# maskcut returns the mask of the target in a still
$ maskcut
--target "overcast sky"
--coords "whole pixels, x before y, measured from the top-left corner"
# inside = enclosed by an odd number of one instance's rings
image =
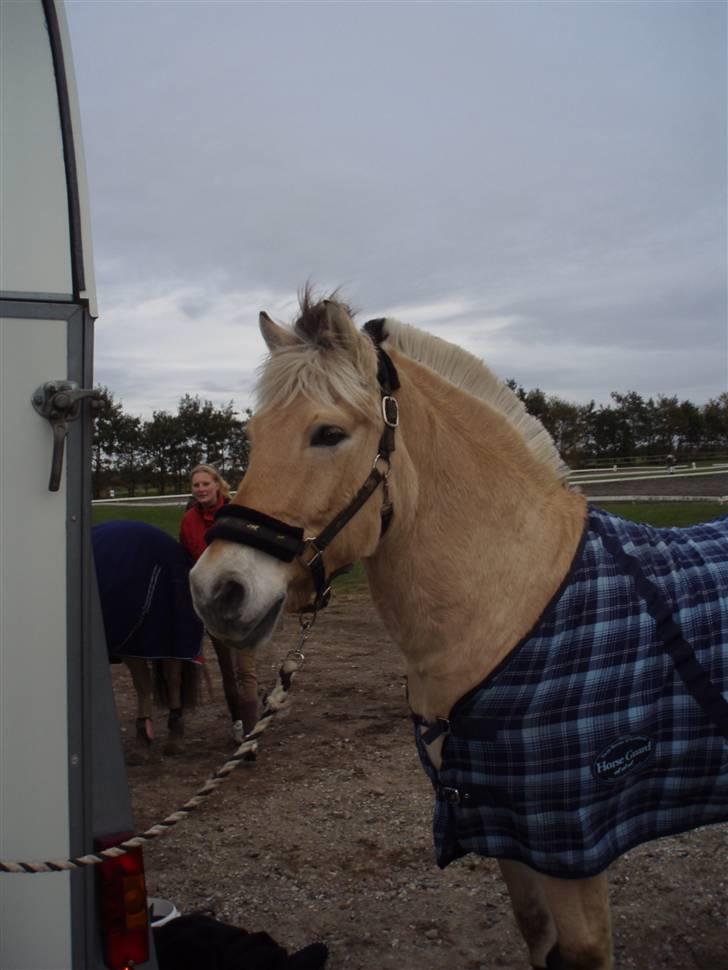
[[[727,165],[726,6],[723,2],[362,2],[187,2],[147,0],[67,0],[89,176],[100,319],[96,327],[96,381],[108,385],[129,413],[150,416],[153,409],[173,410],[185,392],[246,408],[264,348],[256,323],[260,308],[287,323],[295,313],[295,291],[310,278],[323,290],[340,286],[361,317],[393,315],[450,339],[480,356],[498,375],[573,401],[608,402],[611,390],[674,394],[701,404],[728,388],[726,264]]]

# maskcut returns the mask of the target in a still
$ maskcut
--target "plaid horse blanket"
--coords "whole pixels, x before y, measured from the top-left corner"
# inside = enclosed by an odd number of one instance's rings
[[[728,643],[728,517],[688,529],[657,529],[626,521],[591,506],[582,540],[567,577],[531,632],[481,684],[456,703],[447,720],[429,727],[420,721],[415,731],[419,756],[436,792],[433,828],[438,862],[442,868],[468,852],[520,861],[539,871],[561,878],[582,878],[597,874],[627,850],[646,841],[728,819]],[[445,732],[441,770],[433,769],[424,744]]]

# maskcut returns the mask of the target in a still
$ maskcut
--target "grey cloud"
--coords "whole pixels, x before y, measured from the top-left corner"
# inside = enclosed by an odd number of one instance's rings
[[[154,288],[164,279],[188,282],[204,294],[180,301],[179,312],[209,326],[205,293],[267,289],[290,294],[310,277],[325,289],[339,285],[361,311],[444,302],[456,294],[486,314],[518,318],[509,333],[522,344],[520,358],[529,382],[588,397],[592,386],[633,376],[637,390],[649,379],[596,359],[589,376],[567,367],[550,371],[528,354],[534,341],[598,349],[605,338],[648,365],[650,346],[677,362],[661,364],[663,374],[713,395],[726,387],[726,8],[709,2],[606,4],[375,4],[79,3],[68,3],[86,141],[100,288],[111,292],[128,280]],[[204,350],[215,386],[227,387],[228,375],[211,345]],[[116,373],[123,386],[133,386],[134,376]]]

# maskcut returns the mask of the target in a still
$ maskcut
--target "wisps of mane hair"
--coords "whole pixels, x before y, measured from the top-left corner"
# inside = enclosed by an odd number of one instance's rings
[[[520,434],[536,458],[553,469],[565,484],[570,470],[563,461],[548,431],[538,419],[529,413],[520,398],[503,382],[494,375],[478,358],[461,348],[435,336],[388,317],[384,323],[385,344],[436,372],[442,378],[488,404],[501,413]]]
[[[320,324],[325,314],[327,304],[333,304],[343,311],[353,320],[356,312],[352,307],[340,299],[338,289],[323,297],[317,297],[311,284],[307,283],[298,293],[299,311],[293,325],[293,330],[304,339],[310,339],[311,334],[317,333]]]

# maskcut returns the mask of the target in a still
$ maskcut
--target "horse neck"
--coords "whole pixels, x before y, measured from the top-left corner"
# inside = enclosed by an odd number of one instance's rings
[[[372,596],[393,639],[402,649],[406,658],[410,701],[414,710],[426,717],[446,716],[455,701],[484,678],[530,630],[558,588],[571,563],[584,525],[585,500],[563,486],[554,470],[535,459],[522,438],[501,414],[410,360],[396,357],[402,387],[397,391],[402,423],[392,464],[391,487],[395,513],[391,528],[374,556],[366,564]]]

